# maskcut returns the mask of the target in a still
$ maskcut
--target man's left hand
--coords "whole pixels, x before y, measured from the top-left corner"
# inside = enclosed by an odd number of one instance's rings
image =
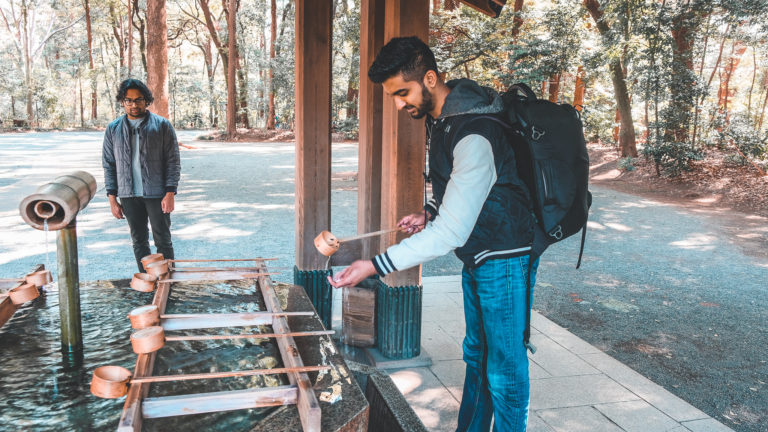
[[[350,266],[343,270],[332,278],[329,275],[328,281],[333,287],[338,288],[347,286],[352,287],[356,286],[363,280],[370,276],[374,275],[376,271],[371,260],[359,260],[352,263]]]
[[[163,212],[163,213],[167,213],[170,214],[174,209],[174,193],[172,192],[168,192],[164,197],[161,202],[161,208]]]

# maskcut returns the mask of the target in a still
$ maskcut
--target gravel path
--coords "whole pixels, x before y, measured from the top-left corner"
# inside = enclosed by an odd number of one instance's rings
[[[547,252],[541,262],[533,308],[738,431],[763,431],[768,421],[768,297],[765,292],[768,270],[768,219],[722,210],[684,207],[595,187],[595,197],[582,270],[573,269],[578,253],[578,238],[569,239]],[[177,258],[236,258],[266,256],[279,258],[272,266],[284,268],[276,280],[291,283],[294,258],[294,143],[221,143],[194,141],[197,132],[181,131],[180,141],[198,148],[182,150],[182,178],[172,227]],[[49,263],[55,268],[55,233],[44,234],[22,223],[17,207],[21,199],[58,174],[78,169],[89,171],[103,189],[103,177],[100,160],[102,134],[97,132],[0,134],[0,277],[18,277],[37,263]],[[112,218],[102,189],[78,219],[80,280],[128,278],[135,270],[127,225]],[[332,232],[342,236],[355,233],[357,146],[346,143],[333,145]],[[461,264],[452,255],[424,265],[424,275],[459,274]]]

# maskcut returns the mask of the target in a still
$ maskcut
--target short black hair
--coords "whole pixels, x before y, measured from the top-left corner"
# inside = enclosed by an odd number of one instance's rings
[[[429,70],[433,70],[438,74],[438,70],[434,54],[426,43],[415,36],[392,38],[380,51],[368,72],[369,78],[375,83],[380,83],[400,73],[405,81],[421,80]]]
[[[141,93],[147,104],[152,103],[154,99],[152,93],[148,87],[141,81],[133,78],[129,78],[121,82],[118,88],[116,99],[119,103],[120,102],[124,101],[126,94],[129,89],[136,89]]]

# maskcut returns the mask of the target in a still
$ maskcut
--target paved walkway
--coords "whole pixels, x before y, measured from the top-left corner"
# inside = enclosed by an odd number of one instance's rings
[[[531,395],[531,408],[528,432],[718,432],[732,430],[706,414],[534,311],[532,318],[532,341],[537,348],[536,355],[530,355]],[[461,343],[465,332],[460,276],[424,277],[422,345],[433,361],[432,366],[389,371],[390,376],[427,428],[432,431],[453,431],[456,427],[465,369],[462,359]],[[339,294],[333,311],[342,311]],[[340,328],[340,312],[335,315]]]

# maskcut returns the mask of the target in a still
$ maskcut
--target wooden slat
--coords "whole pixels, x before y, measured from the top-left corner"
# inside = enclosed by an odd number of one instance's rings
[[[253,274],[253,270],[248,270],[244,271],[213,271],[209,272],[203,271],[187,271],[179,272],[175,271],[171,272],[171,277],[165,280],[170,282],[183,281],[189,282],[196,281],[222,281],[233,280],[254,279],[257,277],[249,277],[249,274]],[[160,281],[159,285],[163,284],[167,285],[169,283]]]
[[[133,383],[145,383],[162,382],[181,381],[196,380],[215,379],[250,376],[261,375],[267,375],[286,374],[296,372],[317,372],[330,369],[330,366],[301,366],[303,367],[291,368],[255,369],[251,370],[232,371],[192,374],[184,374],[157,376],[153,376],[141,378],[135,378],[130,381]]]
[[[142,399],[146,398],[149,391],[149,384],[138,383],[129,387],[122,414],[118,426],[118,431],[123,432],[131,431],[140,432],[142,423],[142,408],[141,410]],[[156,352],[146,354],[138,354],[133,376],[136,378],[150,376],[152,373],[156,356]],[[158,284],[152,304],[158,306],[159,314],[164,314],[170,289],[170,284]],[[167,278],[167,274],[162,278]]]
[[[331,330],[323,330],[319,331],[292,332],[282,333],[259,333],[249,334],[227,335],[200,335],[178,336],[166,336],[165,341],[192,341],[215,340],[253,339],[260,339],[294,337],[330,335],[335,334],[335,331]]]
[[[262,325],[271,325],[274,314],[267,312],[256,312],[252,313],[207,314],[165,315],[161,316],[161,325],[166,331],[171,330],[178,330],[231,327],[236,327]],[[315,312],[285,312],[284,316],[314,316]]]
[[[307,373],[288,373],[289,382],[298,387],[297,406],[304,432],[320,432],[321,426],[321,410]],[[304,365],[294,340],[290,337],[276,339],[280,350],[283,363],[286,367],[300,367]],[[269,276],[262,276],[258,281],[267,309],[271,312],[282,312],[279,300],[275,293]],[[274,331],[286,333],[290,331],[286,318],[276,316],[272,324]],[[266,266],[263,266],[264,272],[266,272]]]
[[[204,393],[189,395],[170,396],[144,399],[142,406],[142,413],[144,418],[156,418],[213,412],[218,412],[272,406],[295,404],[297,399],[297,386],[279,386],[281,387],[251,389],[232,391]]]

